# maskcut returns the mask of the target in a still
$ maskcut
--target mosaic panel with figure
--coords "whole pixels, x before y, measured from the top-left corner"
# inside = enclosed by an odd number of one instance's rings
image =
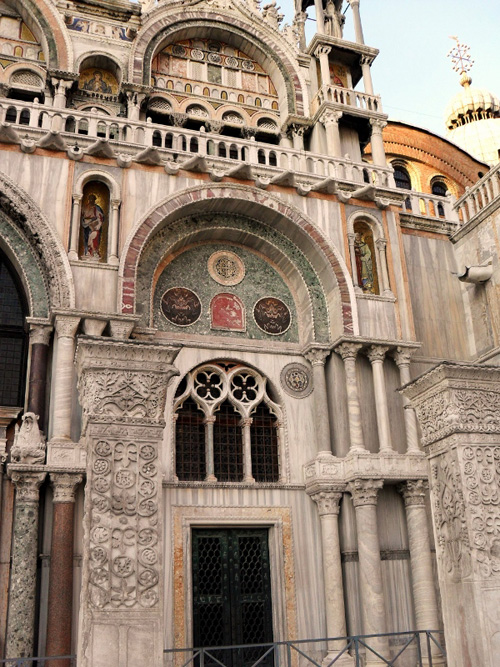
[[[88,68],[81,71],[79,79],[78,88],[88,93],[95,93],[103,95],[118,95],[118,82],[115,76],[108,71],[98,68]]]
[[[228,244],[216,244],[211,243],[196,246],[175,257],[167,266],[159,277],[154,290],[153,305],[153,325],[162,331],[241,337],[298,342],[298,323],[293,297],[287,285],[281,276],[265,259],[245,248]]]
[[[109,191],[107,187],[104,183],[97,181],[93,181],[86,184],[83,191],[80,219],[80,232],[79,255],[80,259],[90,261],[101,262],[105,262],[107,257],[107,244],[108,228],[109,206]]]
[[[0,60],[2,55],[11,56],[44,62],[45,58],[42,47],[33,33],[24,22],[20,16],[6,3],[0,0]]]

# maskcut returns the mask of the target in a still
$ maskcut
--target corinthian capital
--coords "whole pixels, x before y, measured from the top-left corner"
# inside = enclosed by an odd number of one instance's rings
[[[429,488],[428,480],[410,480],[398,486],[398,490],[404,498],[405,505],[406,507],[413,506],[424,506],[426,494]]]
[[[415,350],[407,348],[402,347],[398,347],[393,355],[395,362],[398,366],[409,365],[411,360],[412,355]]]
[[[9,470],[11,479],[16,489],[16,503],[38,503],[39,499],[39,490],[46,476],[46,472],[32,472],[16,470]]]
[[[372,127],[372,133],[375,134],[381,134],[383,129],[386,127],[387,123],[385,120],[383,120],[376,118],[370,118],[370,123]]]
[[[82,481],[84,477],[80,474],[64,473],[50,473],[50,479],[53,490],[53,503],[71,503],[75,502],[75,493],[78,486]]]
[[[76,334],[80,321],[80,317],[76,316],[57,315],[55,322],[55,327],[59,338],[65,337],[74,338]]]
[[[378,479],[370,479],[366,480],[362,479],[357,479],[347,484],[347,489],[352,497],[354,507],[362,506],[375,505],[377,504],[377,496],[378,492],[383,486],[383,481]]]
[[[387,346],[371,345],[369,349],[366,351],[366,355],[372,364],[379,361],[384,362],[386,354],[390,348]]]
[[[312,348],[305,352],[304,356],[309,363],[313,366],[324,366],[326,360],[330,354],[330,350],[322,348]]]
[[[343,114],[344,113],[340,111],[336,111],[329,109],[322,113],[321,117],[319,118],[320,122],[326,126],[337,125],[339,121]]]
[[[343,493],[334,491],[321,491],[321,492],[311,495],[312,500],[318,505],[318,511],[320,516],[333,515],[339,515],[339,504]]]
[[[335,352],[341,356],[344,361],[347,359],[351,359],[355,360],[359,351],[362,347],[362,345],[357,343],[352,343],[344,342],[335,348]]]

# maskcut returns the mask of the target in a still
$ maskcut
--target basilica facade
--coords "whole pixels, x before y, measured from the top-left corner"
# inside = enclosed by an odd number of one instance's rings
[[[364,43],[359,0],[297,0],[292,25],[285,25],[279,7],[254,0],[66,0],[0,0],[0,657],[74,656],[45,662],[49,666],[110,667],[186,664],[193,647],[266,646],[211,652],[221,665],[290,664],[383,665],[436,665],[493,667],[500,640],[499,410],[499,171],[432,133],[388,120],[370,74],[378,49]],[[307,17],[316,20],[316,34],[306,41]],[[354,25],[355,42],[344,39],[345,21]]]

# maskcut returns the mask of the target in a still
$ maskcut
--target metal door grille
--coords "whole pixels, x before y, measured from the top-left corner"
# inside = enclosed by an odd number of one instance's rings
[[[279,478],[278,440],[277,431],[277,421],[265,403],[260,403],[252,416],[251,433],[252,471],[253,476],[256,482],[277,482]]]
[[[268,543],[268,531],[264,529],[227,529],[223,530],[193,530],[193,590],[194,642],[196,646],[230,646],[236,644],[260,644],[273,642]],[[213,657],[229,667],[245,667],[258,661],[267,651],[260,646],[244,648],[211,650]],[[270,655],[263,658],[260,664],[264,667],[271,667],[274,659]]]
[[[193,399],[188,397],[177,414],[176,429],[176,474],[179,480],[183,481],[200,480],[204,479],[206,473],[205,454],[205,435],[204,416]]]

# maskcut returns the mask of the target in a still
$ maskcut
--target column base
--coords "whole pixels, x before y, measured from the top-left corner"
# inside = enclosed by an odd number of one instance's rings
[[[329,651],[328,653],[322,661],[322,667],[341,667],[355,667],[355,659],[346,652],[340,657],[338,658],[340,651]],[[336,659],[336,662],[332,662]]]

